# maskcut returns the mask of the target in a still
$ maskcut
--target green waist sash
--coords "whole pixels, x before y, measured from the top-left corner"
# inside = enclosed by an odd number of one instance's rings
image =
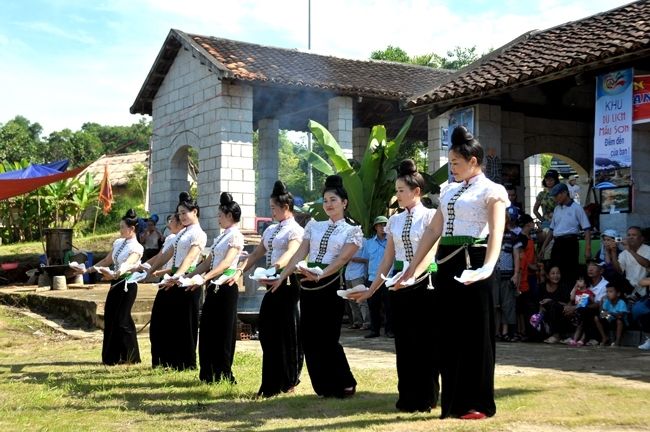
[[[307,266],[310,267],[318,267],[322,269],[325,269],[329,264],[320,263],[316,262],[307,262]]]
[[[470,236],[444,236],[440,238],[439,246],[461,246],[468,245],[487,244],[487,238],[477,238]]]
[[[403,261],[395,260],[393,264],[393,269],[398,272],[403,270],[404,266],[404,262]],[[429,273],[436,273],[437,271],[437,265],[435,262],[431,262],[425,271]]]
[[[191,272],[195,270],[196,269],[196,265],[193,265],[188,268],[187,272]],[[171,270],[172,276],[178,269],[178,267],[173,266]]]

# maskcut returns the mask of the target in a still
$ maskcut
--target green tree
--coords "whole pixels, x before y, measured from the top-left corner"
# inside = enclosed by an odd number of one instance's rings
[[[403,49],[389,45],[385,50],[381,50],[373,51],[370,56],[371,59],[378,60],[390,61],[404,63],[411,63],[411,58]]]
[[[35,162],[42,162],[42,158],[40,149],[41,141],[40,136],[42,132],[42,126],[38,123],[32,123],[23,116],[17,116],[0,127],[0,160],[17,161],[24,159],[28,159]]]
[[[469,47],[469,48],[457,46],[452,50],[447,51],[447,56],[443,58],[440,67],[444,69],[450,69],[455,70],[460,69],[474,62],[480,57],[476,51],[476,46]]]
[[[95,123],[84,123],[81,128],[81,131],[87,132],[97,137],[103,144],[104,148],[102,153],[125,153],[135,151],[148,150],[149,146],[149,141],[152,134],[152,127],[151,122],[141,118],[140,121],[129,126],[112,126],[102,125]]]
[[[457,70],[468,65],[475,61],[480,57],[476,51],[476,45],[468,48],[457,46],[451,50],[448,50],[445,57],[439,55],[433,52],[419,55],[412,56],[399,47],[389,46],[384,50],[378,50],[371,53],[370,58],[376,60],[382,60],[413,64],[437,68]]]
[[[542,167],[541,172],[542,170],[542,176],[544,176],[549,169],[550,169],[553,156],[549,154],[542,154],[541,157],[541,163]]]
[[[100,139],[95,135],[89,132],[82,130],[74,132],[69,129],[53,132],[48,136],[47,141],[44,145],[47,149],[46,157],[43,159],[54,160],[69,159],[71,167],[90,163],[97,159],[103,153],[104,147]]]

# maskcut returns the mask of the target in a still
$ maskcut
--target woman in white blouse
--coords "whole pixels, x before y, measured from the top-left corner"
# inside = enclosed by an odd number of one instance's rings
[[[266,285],[267,291],[260,306],[258,327],[260,343],[263,351],[262,368],[262,381],[257,396],[269,397],[285,392],[290,392],[298,385],[303,363],[303,354],[298,332],[299,320],[299,286],[297,278],[291,274],[277,290],[271,291],[272,280],[260,280],[261,284]],[[303,238],[304,229],[294,219],[294,201],[293,196],[281,181],[276,181],[270,198],[271,217],[279,223],[269,226],[263,233],[260,243],[244,262],[239,265],[239,270],[243,273],[250,270],[260,259],[265,258],[265,268],[275,268],[276,272],[281,272],[298,249]]]
[[[171,247],[158,258],[155,257],[143,266],[149,274],[171,259],[172,264],[171,273],[172,277],[157,293],[152,309],[150,331],[152,367],[163,366],[180,370],[196,368],[196,351],[198,332],[200,290],[189,291],[175,283],[179,277],[194,270],[201,253],[207,242],[207,237],[199,223],[199,207],[185,191],[180,194],[176,211],[184,228],[176,236]]]
[[[238,287],[236,283],[230,284],[224,283],[235,275],[238,261],[244,246],[244,238],[237,225],[241,217],[241,209],[229,193],[223,192],[220,197],[220,203],[218,217],[219,226],[223,230],[219,236],[215,238],[208,257],[187,276],[202,275],[206,285],[206,295],[201,314],[200,323],[199,353],[200,369],[199,377],[202,381],[209,382],[228,381],[232,383],[236,382],[232,372],[232,365],[234,357],[236,339]],[[200,286],[192,286],[189,290],[199,290]]]
[[[96,267],[101,267],[100,272],[105,280],[111,280],[111,286],[106,298],[104,317],[104,335],[102,353],[102,362],[107,365],[140,363],[140,356],[135,325],[131,315],[131,310],[137,295],[138,283],[128,281],[131,269],[138,266],[143,253],[143,247],[137,240],[136,232],[137,220],[136,213],[131,208],[120,221],[120,238],[114,241],[111,253],[87,271],[92,272],[96,271]],[[113,264],[114,270],[106,269]]]
[[[439,352],[442,391],[441,404],[441,418],[482,419],[495,415],[496,409],[494,398],[495,330],[493,300],[491,291],[493,270],[499,256],[505,223],[505,210],[509,203],[505,188],[487,179],[481,169],[484,153],[482,147],[464,127],[458,126],[452,133],[449,161],[456,183],[451,183],[441,192],[439,209],[423,235],[411,266],[398,283],[417,274],[414,270],[428,264],[427,257],[434,244],[440,239],[437,254],[438,271],[436,281],[437,301],[433,313],[437,315],[440,323],[436,346]],[[454,278],[462,276],[463,284]]]
[[[395,406],[398,410],[408,412],[427,412],[436,407],[439,392],[438,375],[437,347],[434,343],[433,333],[439,326],[437,315],[431,313],[436,299],[437,291],[433,289],[436,266],[433,261],[435,249],[431,249],[427,257],[423,260],[428,266],[415,273],[417,277],[412,285],[404,287],[391,287],[389,293],[395,338],[396,358],[399,396]],[[395,273],[403,270],[405,266],[410,265],[423,233],[433,218],[436,211],[425,207],[421,202],[421,196],[426,185],[424,178],[417,170],[413,160],[403,160],[399,167],[398,177],[395,184],[398,204],[404,211],[390,217],[385,229],[387,240],[386,250],[373,282],[367,292],[348,295],[360,302],[368,298],[385,283],[380,275],[387,275],[392,267]]]
[[[330,220],[319,222],[311,221],[306,225],[302,243],[271,289],[275,291],[282,288],[285,279],[295,271],[297,264],[307,256],[308,268],[319,267],[323,272],[314,272],[300,267],[301,281],[300,306],[301,310],[300,321],[301,338],[307,367],[314,390],[320,397],[351,397],[356,391],[356,381],[353,376],[343,349],[339,342],[345,300],[338,296],[336,292],[340,287],[340,271],[356,252],[362,243],[362,232],[359,226],[350,224],[345,215],[345,210],[348,204],[348,195],[343,187],[342,178],[334,174],[326,179],[323,194],[323,207]]]

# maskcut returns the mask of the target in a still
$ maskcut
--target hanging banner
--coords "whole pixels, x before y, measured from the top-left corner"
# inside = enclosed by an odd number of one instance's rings
[[[475,114],[474,107],[472,106],[453,111],[449,117],[449,124],[447,132],[448,140],[450,143],[452,131],[458,126],[463,126],[474,136],[475,122],[474,123]],[[448,164],[448,183],[456,182],[451,172],[451,164]]]
[[[594,137],[594,186],[599,188],[631,185],[632,146],[633,78],[633,69],[631,68],[598,76],[596,84],[595,118]]]
[[[633,122],[634,124],[650,122],[650,75],[638,75],[634,77],[633,92]]]

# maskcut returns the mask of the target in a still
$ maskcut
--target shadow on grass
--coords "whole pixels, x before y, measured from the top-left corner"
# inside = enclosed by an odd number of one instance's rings
[[[127,411],[139,412],[154,417],[163,416],[166,421],[188,421],[193,420],[214,422],[218,430],[253,430],[274,424],[284,431],[308,431],[342,429],[359,429],[383,426],[398,423],[428,421],[437,418],[439,411],[435,410],[431,413],[400,413],[393,407],[398,395],[394,393],[374,393],[361,391],[349,399],[320,399],[315,395],[283,395],[273,398],[256,398],[254,392],[242,390],[241,386],[224,384],[204,384],[197,380],[194,371],[177,372],[139,367],[125,368],[87,367],[80,370],[45,372],[28,371],[29,366],[43,367],[43,363],[15,365],[16,379],[28,384],[38,384],[65,391],[68,398],[67,409],[87,411],[90,406],[111,408],[116,406]],[[535,388],[500,388],[496,392],[497,399],[519,396],[538,391]],[[85,366],[98,364],[89,362],[55,362],[60,366]]]

